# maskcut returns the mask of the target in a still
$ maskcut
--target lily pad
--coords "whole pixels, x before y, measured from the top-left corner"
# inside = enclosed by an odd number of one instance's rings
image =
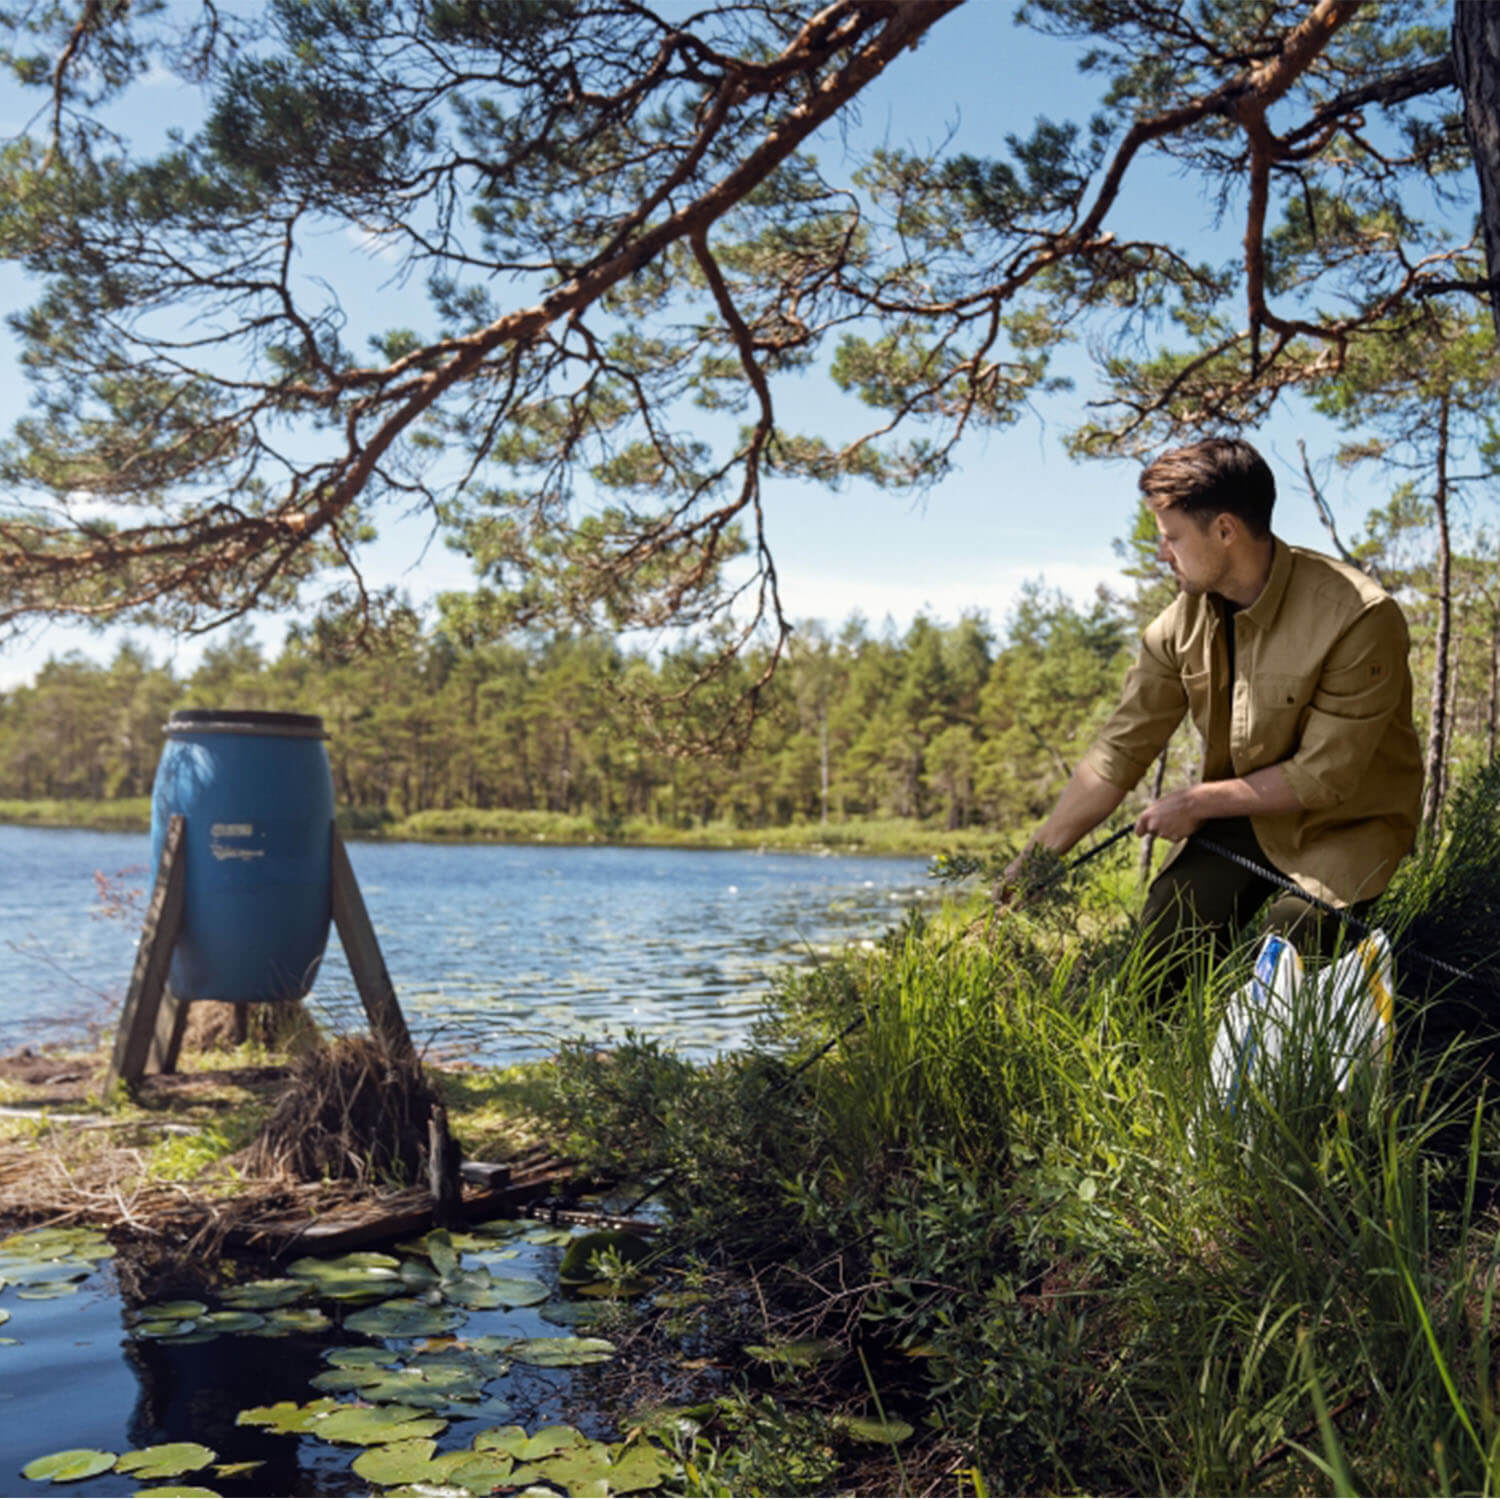
[[[560,1264],[558,1277],[565,1282],[592,1282],[600,1279],[595,1262],[600,1256],[611,1255],[627,1266],[638,1266],[650,1255],[650,1246],[640,1236],[624,1230],[598,1230],[571,1238]]]
[[[179,1442],[155,1445],[141,1450],[134,1450],[121,1455],[115,1465],[117,1472],[134,1473],[143,1479],[176,1477],[211,1465],[218,1458],[215,1451],[201,1444],[189,1442]]]
[[[360,1366],[388,1366],[397,1362],[391,1351],[381,1348],[363,1345],[351,1346],[340,1346],[325,1350],[323,1356],[327,1363],[340,1367],[348,1368]]]
[[[171,1321],[191,1320],[201,1316],[209,1311],[206,1304],[196,1300],[184,1299],[175,1301],[151,1304],[135,1309],[135,1319],[140,1322]]]
[[[343,1406],[318,1419],[313,1431],[320,1440],[364,1446],[387,1444],[406,1440],[434,1437],[446,1428],[448,1422],[414,1407],[394,1405],[373,1407]]]
[[[260,1336],[271,1337],[284,1336],[291,1333],[314,1333],[323,1331],[332,1326],[331,1319],[318,1308],[276,1307],[266,1312],[263,1319],[264,1327],[254,1331]]]
[[[0,1325],[4,1324],[10,1320],[11,1314],[8,1309],[0,1308]]]
[[[154,1320],[137,1324],[132,1331],[137,1338],[167,1338],[194,1333],[197,1324],[191,1319],[185,1320]]]
[[[226,1290],[222,1293],[224,1302],[237,1308],[266,1309],[285,1307],[308,1296],[310,1289],[306,1281],[290,1277],[265,1279],[244,1283]]]
[[[46,1300],[78,1294],[80,1287],[75,1281],[52,1281],[38,1282],[20,1288],[17,1293],[19,1298],[29,1300]]]
[[[209,1313],[197,1320],[197,1330],[219,1333],[232,1333],[252,1331],[261,1328],[266,1320],[257,1313],[239,1310],[223,1310]]]
[[[347,1318],[344,1325],[347,1329],[379,1337],[399,1338],[428,1337],[449,1332],[464,1321],[464,1313],[454,1308],[434,1307],[413,1300],[396,1298],[360,1311]]]
[[[277,1434],[311,1433],[317,1422],[338,1409],[338,1402],[326,1397],[301,1405],[287,1400],[270,1405],[241,1410],[236,1416],[236,1425],[262,1426]]]
[[[850,1417],[841,1418],[840,1425],[848,1436],[858,1442],[877,1444],[897,1444],[911,1437],[915,1429],[911,1424],[899,1419],[890,1418],[883,1420],[877,1417]]]
[[[561,1228],[538,1228],[530,1231],[523,1236],[526,1242],[538,1245],[567,1245],[574,1237],[572,1230]]]
[[[600,1306],[597,1301],[582,1302],[578,1301],[553,1301],[541,1305],[537,1310],[540,1317],[551,1324],[562,1326],[585,1325],[599,1321],[609,1311]]]
[[[570,1336],[557,1336],[514,1341],[505,1351],[509,1357],[522,1363],[542,1367],[574,1367],[606,1362],[615,1354],[615,1346],[607,1339]]]
[[[436,1443],[428,1438],[410,1438],[402,1441],[368,1449],[353,1460],[352,1470],[370,1483],[383,1486],[413,1484],[442,1477],[433,1472],[432,1460],[436,1450]]]
[[[510,1456],[494,1453],[462,1453],[460,1462],[451,1467],[445,1477],[447,1482],[460,1486],[470,1494],[487,1495],[502,1487],[510,1487],[515,1474],[515,1462]]]
[[[473,1440],[473,1448],[477,1451],[504,1453],[521,1462],[531,1462],[564,1453],[574,1448],[586,1446],[590,1441],[574,1427],[558,1424],[540,1429],[533,1434],[527,1434],[523,1428],[515,1425],[480,1432]]]
[[[664,1453],[648,1443],[638,1441],[617,1448],[607,1476],[611,1493],[625,1494],[659,1487],[672,1473],[673,1466]]]
[[[508,1238],[520,1236],[531,1226],[531,1221],[519,1219],[498,1218],[479,1222],[470,1228],[477,1235],[493,1238]]]
[[[67,1260],[33,1259],[0,1264],[0,1274],[4,1275],[8,1283],[24,1286],[44,1283],[83,1280],[96,1269],[92,1264]]]
[[[22,1475],[29,1480],[41,1482],[66,1483],[88,1478],[107,1472],[114,1467],[118,1455],[103,1450],[85,1449],[69,1449],[41,1456],[25,1465],[21,1471]]]

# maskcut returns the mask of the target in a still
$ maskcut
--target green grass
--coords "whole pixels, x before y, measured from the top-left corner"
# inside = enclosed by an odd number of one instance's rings
[[[613,819],[520,809],[433,809],[398,818],[376,810],[339,808],[337,824],[346,836],[422,841],[605,844],[931,855],[943,852],[986,852],[1000,847],[1001,837],[983,830],[950,831],[907,819],[868,819],[826,824],[806,823],[776,828],[745,828],[726,823],[681,827],[634,818]],[[106,800],[0,800],[0,823],[142,832],[151,826],[150,798]]]
[[[0,822],[45,827],[89,828],[104,831],[136,832],[148,830],[151,822],[151,799],[147,797],[98,800],[83,799],[0,800]]]
[[[845,1399],[859,1400],[864,1365],[881,1371],[883,1404],[927,1423],[991,1493],[1489,1493],[1500,1487],[1500,1399],[1495,1396],[1495,1290],[1500,1281],[1500,1138],[1463,1050],[1409,1055],[1339,1094],[1314,1050],[1267,1073],[1235,1116],[1210,1088],[1207,1063],[1220,1010],[1248,974],[1250,947],[1202,969],[1185,993],[1159,1008],[1120,893],[1130,884],[1123,870],[1085,889],[1086,924],[1072,901],[1003,919],[986,939],[960,936],[977,906],[934,929],[912,923],[875,953],[851,954],[786,983],[776,1021],[753,1052],[694,1069],[636,1038],[604,1059],[579,1048],[560,1059],[559,1086],[578,1150],[676,1171],[668,1189],[682,1244],[755,1289],[741,1300],[766,1326],[732,1331],[741,1343],[777,1326],[840,1340]],[[1448,932],[1500,933],[1500,862],[1491,858],[1498,772],[1453,813],[1449,834],[1409,869],[1385,916],[1418,930],[1421,893],[1445,892]],[[1418,969],[1398,964],[1398,988],[1415,1009],[1423,1002]],[[794,1077],[788,1065],[857,1023],[820,1061]],[[833,1397],[790,1387],[790,1406]]]

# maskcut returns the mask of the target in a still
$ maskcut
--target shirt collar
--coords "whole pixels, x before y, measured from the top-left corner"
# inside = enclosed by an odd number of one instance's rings
[[[1287,590],[1293,563],[1292,553],[1286,544],[1273,536],[1272,565],[1266,583],[1254,601],[1239,612],[1239,618],[1247,620],[1256,627],[1264,629],[1273,622]]]

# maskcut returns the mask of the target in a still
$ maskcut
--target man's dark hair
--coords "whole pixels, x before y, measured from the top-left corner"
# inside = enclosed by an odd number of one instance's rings
[[[1251,535],[1258,539],[1269,534],[1276,485],[1268,465],[1252,445],[1240,438],[1214,437],[1168,451],[1157,458],[1141,472],[1138,485],[1143,495],[1159,508],[1173,507],[1191,516],[1200,527],[1222,512],[1233,515],[1242,521]]]

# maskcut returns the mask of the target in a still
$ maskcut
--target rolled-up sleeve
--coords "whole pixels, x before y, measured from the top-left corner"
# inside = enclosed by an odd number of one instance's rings
[[[1082,760],[1106,781],[1127,792],[1135,786],[1167,744],[1188,706],[1187,694],[1169,645],[1166,616],[1160,617],[1147,628],[1136,660],[1127,676],[1121,701]]]
[[[1311,701],[1305,713],[1296,753],[1279,764],[1294,794],[1307,810],[1326,810],[1346,801],[1357,791],[1386,730],[1402,702],[1405,690],[1408,631],[1399,606],[1387,597],[1357,617],[1326,657]]]

